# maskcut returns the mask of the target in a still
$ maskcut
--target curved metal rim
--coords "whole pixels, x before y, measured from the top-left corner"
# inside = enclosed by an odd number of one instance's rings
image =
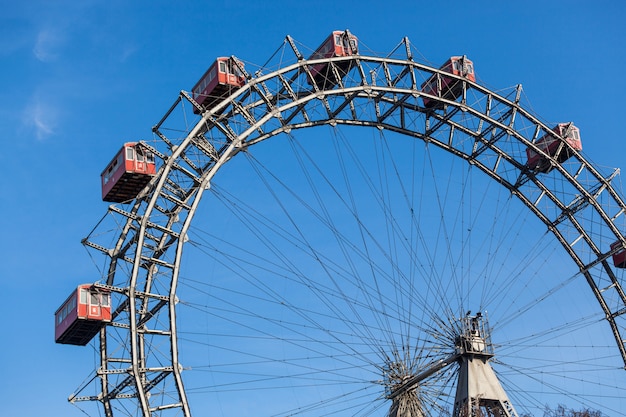
[[[176,285],[185,237],[203,193],[219,168],[242,149],[284,132],[326,124],[342,124],[381,128],[430,142],[476,166],[519,198],[550,230],[579,267],[606,316],[626,365],[626,349],[620,333],[625,330],[614,320],[626,311],[626,297],[607,259],[616,251],[602,249],[606,242],[595,243],[596,237],[576,215],[588,209],[601,219],[612,236],[626,247],[626,241],[615,222],[624,212],[626,206],[610,183],[612,176],[605,178],[576,151],[570,150],[576,169],[565,168],[533,143],[551,129],[519,105],[519,86],[515,100],[507,99],[479,85],[457,77],[463,84],[462,99],[457,101],[428,96],[443,103],[445,110],[433,111],[418,105],[420,93],[416,80],[425,74],[455,77],[411,60],[356,55],[348,57],[300,61],[262,76],[250,77],[247,84],[236,91],[216,107],[203,113],[201,118],[178,145],[162,133],[162,127],[175,108],[187,102],[200,109],[187,93],[182,92],[172,107],[153,129],[171,153],[163,153],[147,144],[164,162],[154,181],[134,202],[129,212],[112,205],[108,211],[122,217],[124,225],[115,246],[110,250],[85,240],[85,244],[106,253],[110,258],[106,287],[123,294],[127,302],[116,310],[118,315],[125,309],[139,313],[128,315],[130,366],[125,371],[126,379],[112,390],[107,377],[108,373],[121,373],[108,356],[106,329],[101,332],[101,364],[102,392],[97,398],[73,398],[97,400],[103,403],[106,415],[113,415],[111,400],[133,396],[122,392],[132,387],[144,415],[164,408],[181,408],[186,416],[190,414],[181,376],[176,335]],[[543,174],[532,172],[517,155],[511,155],[499,146],[504,139],[525,149],[530,148],[552,161],[554,173],[570,184],[579,196],[571,201],[563,201],[542,180]],[[145,333],[139,329],[165,304],[169,310],[169,326],[162,335],[171,339],[171,366],[158,369],[150,365],[145,346]],[[316,87],[306,90],[299,89],[310,65],[324,62],[332,68],[339,63],[347,63],[358,82],[344,84],[340,78],[327,92]],[[179,393],[179,402],[150,408],[149,390],[171,375]],[[152,280],[158,265],[170,271],[171,285],[167,294],[153,293]],[[396,121],[397,114],[419,114],[437,127],[420,131]],[[472,154],[454,145],[453,132],[447,141],[437,137],[437,132],[443,128],[473,138]],[[132,264],[132,272],[125,286],[114,286],[119,261]],[[377,120],[345,116],[346,110],[364,104],[371,107],[367,114],[377,114]],[[485,129],[471,130],[454,118],[458,111],[470,116]],[[315,119],[306,114],[308,103],[323,102],[326,116]],[[185,176],[192,185],[178,194],[172,190],[174,174]],[[164,199],[173,203],[166,222],[152,219],[153,213],[165,214],[157,206]],[[599,283],[608,281],[620,305],[611,307]],[[541,210],[538,203],[546,199],[560,213],[556,218]],[[206,156],[203,166],[194,166],[186,155],[202,151]],[[530,126],[530,136],[516,129],[516,118],[522,118]],[[585,242],[592,257],[585,260],[574,245]],[[564,232],[564,224],[579,235],[575,242],[568,241]],[[608,214],[600,201],[608,197],[616,210]],[[171,247],[176,247],[173,262],[161,260]],[[204,135],[217,131],[226,141],[213,141]],[[476,104],[468,105],[467,96],[471,93],[482,97]],[[372,67],[380,69],[384,76],[365,76]],[[516,171],[515,182],[501,170],[504,164],[509,171]],[[496,106],[506,110],[497,118],[492,115]],[[489,165],[483,157],[487,152],[495,163]],[[587,175],[586,182],[578,181],[582,172]],[[153,244],[144,247],[147,235]],[[268,85],[281,86],[272,92]],[[238,126],[240,133],[236,134],[232,126]],[[158,307],[146,308],[154,301]],[[145,271],[145,278],[139,279],[141,271]],[[331,104],[329,98],[341,101]],[[386,107],[386,113],[375,107]],[[200,136],[207,142],[202,147]],[[525,190],[529,184],[532,192]]]

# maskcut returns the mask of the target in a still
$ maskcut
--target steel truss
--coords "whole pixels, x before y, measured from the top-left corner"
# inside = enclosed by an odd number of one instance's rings
[[[577,152],[571,149],[572,157],[561,165],[534,144],[543,135],[553,135],[551,128],[520,106],[521,85],[508,98],[475,83],[462,79],[462,94],[456,102],[432,95],[427,97],[444,103],[442,110],[428,110],[422,104],[421,83],[432,76],[453,76],[413,60],[407,39],[405,58],[396,58],[358,55],[317,60],[305,60],[288,36],[297,61],[265,74],[260,71],[248,76],[248,83],[212,109],[204,110],[184,90],[153,129],[157,142],[142,142],[160,161],[160,171],[148,187],[131,203],[110,206],[105,217],[117,225],[115,239],[104,243],[99,226],[83,241],[86,246],[106,255],[106,287],[119,298],[111,327],[102,329],[100,337],[100,366],[94,378],[100,381],[99,395],[72,395],[71,401],[95,400],[101,402],[106,416],[125,411],[130,415],[191,415],[181,373],[183,369],[179,361],[176,323],[177,283],[186,236],[201,197],[222,165],[248,147],[280,134],[321,125],[348,125],[370,127],[396,132],[444,149],[482,171],[506,188],[540,219],[561,244],[579,268],[605,315],[625,364],[626,296],[610,261],[611,254],[626,246],[624,219],[625,203],[611,185],[615,173],[604,176]],[[326,89],[308,83],[310,66],[320,63],[329,65],[335,78],[325,83]],[[551,162],[553,169],[547,173],[534,172],[525,165],[527,147],[532,149]],[[349,72],[342,78],[337,70],[340,63],[349,63]],[[619,240],[623,245],[611,251],[610,244]],[[202,111],[201,118],[193,115],[192,108]]]

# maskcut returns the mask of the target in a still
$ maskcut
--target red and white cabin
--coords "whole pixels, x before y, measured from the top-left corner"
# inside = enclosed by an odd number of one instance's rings
[[[55,342],[60,344],[85,345],[99,332],[102,327],[111,321],[111,297],[110,292],[93,286],[93,284],[84,284],[77,287],[69,296],[63,304],[55,313]]]
[[[310,60],[337,57],[349,56],[358,54],[358,38],[350,33],[349,37],[344,31],[333,31],[309,58]],[[333,86],[338,83],[328,64],[324,63],[320,63],[310,67],[309,69],[313,78],[320,89],[325,89]],[[351,64],[348,60],[348,62],[335,63],[341,77],[345,76],[350,68]],[[308,78],[308,84],[313,85],[313,81]]]
[[[197,103],[205,108],[210,108],[222,101],[236,89],[242,87],[246,82],[246,78],[237,65],[233,58],[225,57],[218,57],[192,89],[192,97]],[[199,114],[201,111],[194,107],[194,113]],[[239,65],[243,66],[242,62],[238,61]]]
[[[132,142],[127,142],[120,150],[113,159],[107,166],[101,175],[102,199],[108,202],[122,202],[134,199],[139,193],[150,181],[156,173],[156,166],[153,154],[138,143]]]
[[[568,159],[573,155],[572,149],[580,151],[582,147],[579,129],[570,122],[557,124],[552,130],[557,135],[551,134],[546,134],[534,144],[547,154],[555,159],[558,163],[562,163]],[[527,166],[535,171],[546,173],[552,170],[553,167],[549,160],[530,148],[526,148],[527,158]],[[567,146],[562,142],[566,142],[569,146]]]
[[[442,75],[434,74],[420,86],[423,93],[439,97],[448,100],[456,100],[462,95],[462,80]],[[440,67],[440,70],[454,75],[462,77],[472,82],[476,81],[473,62],[464,56],[453,56]],[[444,104],[437,100],[422,96],[424,106],[428,108],[442,108]]]
[[[613,262],[615,267],[620,268],[626,268],[626,249],[623,248],[612,255]],[[613,250],[614,250],[621,247],[621,241],[617,241],[610,245],[612,251]]]

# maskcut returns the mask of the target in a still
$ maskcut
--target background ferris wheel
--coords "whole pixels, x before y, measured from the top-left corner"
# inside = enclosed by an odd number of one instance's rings
[[[155,140],[138,145],[142,152],[156,154],[162,168],[147,190],[128,204],[114,205],[85,243],[113,259],[105,269],[107,282],[96,287],[113,295],[113,318],[101,345],[100,394],[73,396],[73,400],[102,400],[106,413],[151,413],[188,413],[190,396],[214,396],[211,405],[241,410],[242,402],[270,414],[365,414],[385,412],[398,370],[405,376],[414,375],[450,354],[467,310],[489,315],[495,351],[517,409],[537,415],[546,404],[562,402],[619,413],[621,369],[596,355],[605,347],[614,360],[623,351],[619,321],[624,301],[619,272],[610,262],[622,249],[609,246],[620,239],[623,202],[610,185],[615,173],[601,174],[562,139],[555,148],[540,145],[568,134],[542,124],[519,105],[521,89],[513,89],[507,97],[483,88],[466,75],[415,63],[406,38],[399,53],[383,58],[357,53],[357,44],[340,41],[351,53],[304,61],[292,38],[285,42],[297,58],[264,75],[262,69],[199,118],[202,109],[196,96],[183,93],[155,128]],[[451,413],[456,376],[453,369],[419,385],[419,404],[428,415]],[[595,332],[604,312],[614,336],[610,344]],[[202,217],[195,214],[202,194],[216,200]],[[241,60],[225,59],[233,74],[244,77],[246,70]],[[188,251],[205,255],[210,261],[186,264]],[[246,179],[243,184],[229,184],[229,169]],[[604,310],[590,308],[589,286]],[[102,243],[101,229],[116,236],[108,246]],[[579,378],[583,363],[590,376]],[[296,129],[313,130],[311,139]],[[340,39],[351,40],[351,34],[339,32]]]

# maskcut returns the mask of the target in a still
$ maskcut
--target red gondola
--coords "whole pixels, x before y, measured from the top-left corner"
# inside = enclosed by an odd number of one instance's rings
[[[570,122],[557,124],[553,129],[554,134],[547,134],[540,139],[535,143],[539,148],[552,157],[560,164],[570,158],[573,154],[572,149],[580,151],[582,147],[579,129]],[[549,160],[530,148],[526,148],[527,158],[527,166],[535,171],[546,173],[552,170],[553,167]],[[564,144],[563,141],[567,143],[569,147]]]
[[[350,33],[349,38],[344,31],[333,31],[309,58],[310,60],[317,59],[348,56],[358,54],[358,38]],[[320,89],[326,89],[336,85],[338,81],[332,72],[330,66],[324,62],[310,67],[310,72],[315,82]],[[345,76],[351,67],[351,61],[334,63],[341,77]],[[308,79],[308,84],[313,85],[313,81]]]
[[[216,58],[216,60],[192,89],[192,98],[199,104],[205,108],[210,108],[222,101],[235,89],[241,87],[245,84],[246,79],[233,58],[223,57]],[[194,113],[198,114],[201,112],[194,106]],[[243,63],[238,61],[239,65],[243,67]]]
[[[125,144],[101,174],[102,200],[109,202],[122,202],[134,199],[139,193],[149,182],[156,173],[156,167],[154,157],[152,153],[137,143],[130,142]]]
[[[434,74],[420,86],[423,93],[439,97],[448,100],[456,100],[462,95],[462,80],[442,75]],[[473,62],[464,56],[453,56],[444,63],[439,69],[443,71],[458,76],[462,77],[475,83],[476,79],[474,69]],[[439,101],[422,96],[424,106],[428,108],[442,108],[444,104]]]
[[[612,255],[613,262],[615,267],[620,268],[626,268],[626,249],[623,248]],[[617,241],[612,244],[611,245],[611,250],[614,250],[621,247],[621,241]]]
[[[55,339],[56,343],[78,345],[84,346],[94,337],[105,324],[111,322],[111,301],[110,292],[93,286],[93,284],[84,284],[79,286],[70,295],[59,309],[55,313]]]

